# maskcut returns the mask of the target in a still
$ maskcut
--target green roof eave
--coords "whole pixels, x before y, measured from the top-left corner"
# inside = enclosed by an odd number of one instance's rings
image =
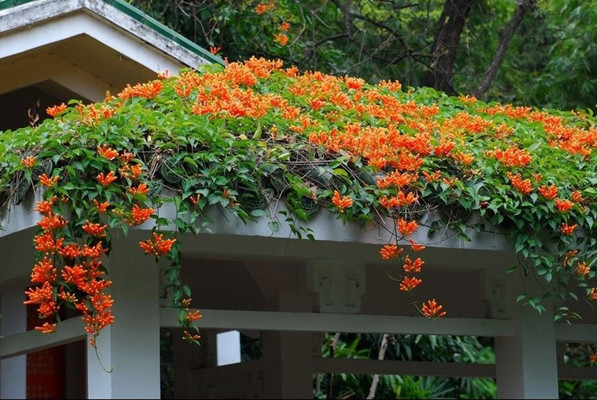
[[[210,63],[225,64],[222,58],[211,53],[202,47],[161,23],[147,14],[123,0],[97,0],[111,5],[128,16],[141,23],[188,50],[200,56]],[[33,2],[38,0],[0,0],[0,10],[6,9],[20,5]]]

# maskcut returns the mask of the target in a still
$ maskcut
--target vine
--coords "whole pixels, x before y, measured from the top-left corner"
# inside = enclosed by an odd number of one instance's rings
[[[108,95],[103,103],[83,105],[75,101],[48,109],[52,118],[39,126],[0,133],[0,205],[19,204],[30,189],[43,186],[43,199],[35,209],[43,215],[34,241],[37,255],[27,302],[36,305],[42,319],[57,315],[61,307],[71,307],[83,314],[92,347],[102,328],[114,321],[110,311],[113,299],[104,291],[111,283],[102,259],[110,254],[110,231],[152,222],[153,236],[139,244],[144,253],[171,261],[166,274],[187,340],[198,344],[197,311],[191,312],[191,290],[180,281],[182,248],[174,235],[210,230],[211,223],[206,212],[210,207],[226,208],[246,222],[269,217],[269,228],[277,232],[283,219],[298,238],[314,239],[314,233],[299,224],[324,207],[346,223],[375,223],[392,234],[392,241],[382,246],[379,257],[397,264],[397,272],[389,275],[409,296],[423,281],[418,277],[425,260],[414,255],[426,248],[411,237],[423,226],[431,237],[442,229],[469,241],[468,232],[498,229],[509,233],[522,262],[516,267],[526,276],[533,275],[555,286],[545,292],[563,304],[570,299],[597,301],[596,260],[597,170],[595,121],[590,114],[485,103],[469,96],[451,97],[427,88],[403,90],[399,82],[382,81],[375,86],[355,77],[340,77],[283,67],[280,61],[251,58],[243,63],[204,66],[199,70],[187,69],[172,77],[162,73],[155,81],[128,87],[116,96]],[[413,303],[423,315],[434,320],[447,314],[435,298]],[[517,299],[543,311],[542,299],[521,294]],[[156,210],[170,202],[177,214],[171,219],[160,216]],[[57,324],[47,322],[37,329],[52,333]],[[562,306],[557,317],[574,316],[574,311]],[[270,205],[284,200],[286,210],[275,211]]]

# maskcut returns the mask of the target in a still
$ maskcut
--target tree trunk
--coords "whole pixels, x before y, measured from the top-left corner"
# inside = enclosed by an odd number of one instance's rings
[[[510,41],[519,25],[526,13],[536,5],[536,0],[518,0],[516,10],[504,31],[496,52],[485,74],[483,79],[477,88],[472,94],[476,97],[480,97],[488,90],[496,75],[503,60],[505,53]]]
[[[381,346],[380,346],[378,354],[378,360],[382,360],[385,358],[385,354],[388,346],[388,342],[389,334],[384,334],[382,338]],[[369,393],[367,397],[368,400],[375,398],[376,391],[379,381],[379,374],[374,374],[372,380],[372,384],[371,384]]]
[[[425,86],[430,86],[452,95],[457,93],[452,86],[452,83],[454,74],[453,67],[457,52],[461,34],[472,6],[477,0],[446,0],[438,23],[439,27],[432,50],[431,56],[430,69],[426,71],[421,82]]]

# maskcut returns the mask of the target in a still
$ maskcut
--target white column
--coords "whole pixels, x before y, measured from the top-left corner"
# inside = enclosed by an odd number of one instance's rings
[[[24,289],[21,289],[8,292],[3,292],[0,297],[0,336],[6,336],[26,331],[26,307],[23,303],[25,300]],[[0,398],[26,399],[26,355],[22,355],[5,359],[0,362]]]
[[[512,318],[513,330],[513,336],[507,337],[497,337],[495,341],[496,361],[497,397],[507,399],[558,399],[558,383],[555,326],[552,311],[548,306],[548,311],[540,314],[529,306],[522,306],[517,304],[513,308]]]
[[[114,324],[104,330],[98,338],[99,357],[106,368],[114,368],[109,374],[103,370],[92,348],[88,348],[88,398],[160,398],[160,343],[159,332],[160,328],[159,313],[159,270],[154,258],[144,254],[137,244],[137,240],[117,234],[112,237],[112,250],[107,264],[112,281],[111,292],[114,299],[113,314],[115,318]]]
[[[263,348],[263,363],[264,397],[270,399],[302,399],[313,398],[312,332],[282,331],[262,331],[261,336]],[[278,310],[297,312],[308,310],[312,306],[315,294],[306,293],[283,293],[278,296]],[[289,325],[287,329],[293,329]]]
[[[312,334],[308,332],[288,332],[262,331],[264,367],[264,397],[268,399],[307,399],[313,397],[312,339]]]

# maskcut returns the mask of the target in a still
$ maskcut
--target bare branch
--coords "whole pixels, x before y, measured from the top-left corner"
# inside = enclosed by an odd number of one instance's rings
[[[496,75],[502,62],[509,43],[513,36],[517,28],[527,12],[536,6],[536,0],[522,0],[517,2],[517,6],[515,12],[509,22],[504,31],[496,52],[485,74],[483,79],[477,88],[472,94],[476,97],[480,97],[488,90]]]

